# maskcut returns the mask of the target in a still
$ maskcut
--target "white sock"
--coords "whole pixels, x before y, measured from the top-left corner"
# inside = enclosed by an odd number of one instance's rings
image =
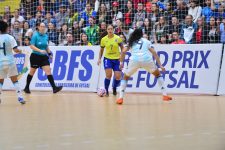
[[[13,83],[17,94],[18,98],[23,98],[21,89],[20,88],[19,84],[20,83],[16,82],[14,83]]]
[[[118,98],[123,98],[124,96],[125,90],[127,86],[127,82],[129,81],[126,80],[121,80],[120,91],[120,97]]]
[[[164,84],[164,80],[162,76],[159,76],[157,79],[159,87],[160,87],[161,91],[164,96],[168,96],[167,95],[166,89]]]

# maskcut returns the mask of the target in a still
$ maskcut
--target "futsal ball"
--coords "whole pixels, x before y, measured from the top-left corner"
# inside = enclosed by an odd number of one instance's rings
[[[97,92],[98,96],[103,97],[106,93],[106,92],[105,88],[101,87],[97,90]]]

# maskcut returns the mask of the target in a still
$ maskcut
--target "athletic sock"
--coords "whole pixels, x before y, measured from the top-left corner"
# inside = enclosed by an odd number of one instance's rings
[[[50,82],[51,85],[54,90],[56,87],[53,76],[52,75],[48,75],[47,77],[49,82]]]
[[[105,79],[104,83],[106,92],[109,93],[108,91],[110,83],[110,79],[105,78]]]
[[[164,84],[164,80],[162,76],[158,76],[160,77],[157,77],[158,84],[160,88],[163,95],[166,96],[167,96],[167,94],[166,89]]]
[[[118,98],[123,98],[124,96],[125,90],[127,86],[127,82],[129,81],[126,80],[121,80],[120,91],[120,97]]]

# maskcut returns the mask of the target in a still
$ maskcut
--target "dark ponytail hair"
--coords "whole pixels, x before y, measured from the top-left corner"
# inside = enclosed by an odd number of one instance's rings
[[[130,36],[129,40],[128,41],[129,47],[132,47],[133,43],[139,40],[143,37],[143,33],[142,29],[135,29],[134,31]]]

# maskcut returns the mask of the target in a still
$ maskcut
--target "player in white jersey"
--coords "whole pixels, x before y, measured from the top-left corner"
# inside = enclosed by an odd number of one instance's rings
[[[130,49],[131,55],[129,62],[128,67],[124,72],[124,76],[122,81],[121,82],[120,92],[120,96],[117,100],[117,104],[122,104],[123,102],[124,94],[127,84],[128,80],[139,68],[143,68],[156,77],[159,85],[161,89],[163,96],[163,100],[165,101],[169,101],[173,98],[167,95],[163,77],[162,77],[158,68],[153,60],[153,56],[155,58],[162,71],[164,72],[165,70],[160,61],[159,57],[154,49],[154,48],[150,41],[144,38],[141,37],[143,37],[143,33],[141,29],[136,29],[131,35],[129,39],[127,48],[122,51],[121,55],[120,62],[120,66],[121,70],[123,67],[123,63],[125,56],[126,52]]]
[[[17,96],[18,96],[18,100],[21,104],[25,104],[25,102],[22,95],[22,92],[19,85],[17,77],[18,73],[16,65],[14,60],[13,51],[17,53],[21,53],[21,50],[17,49],[17,44],[15,40],[11,35],[7,34],[8,30],[8,24],[3,21],[0,21],[0,104],[1,102],[1,98],[2,88],[4,81],[4,79],[10,77],[16,90]]]

